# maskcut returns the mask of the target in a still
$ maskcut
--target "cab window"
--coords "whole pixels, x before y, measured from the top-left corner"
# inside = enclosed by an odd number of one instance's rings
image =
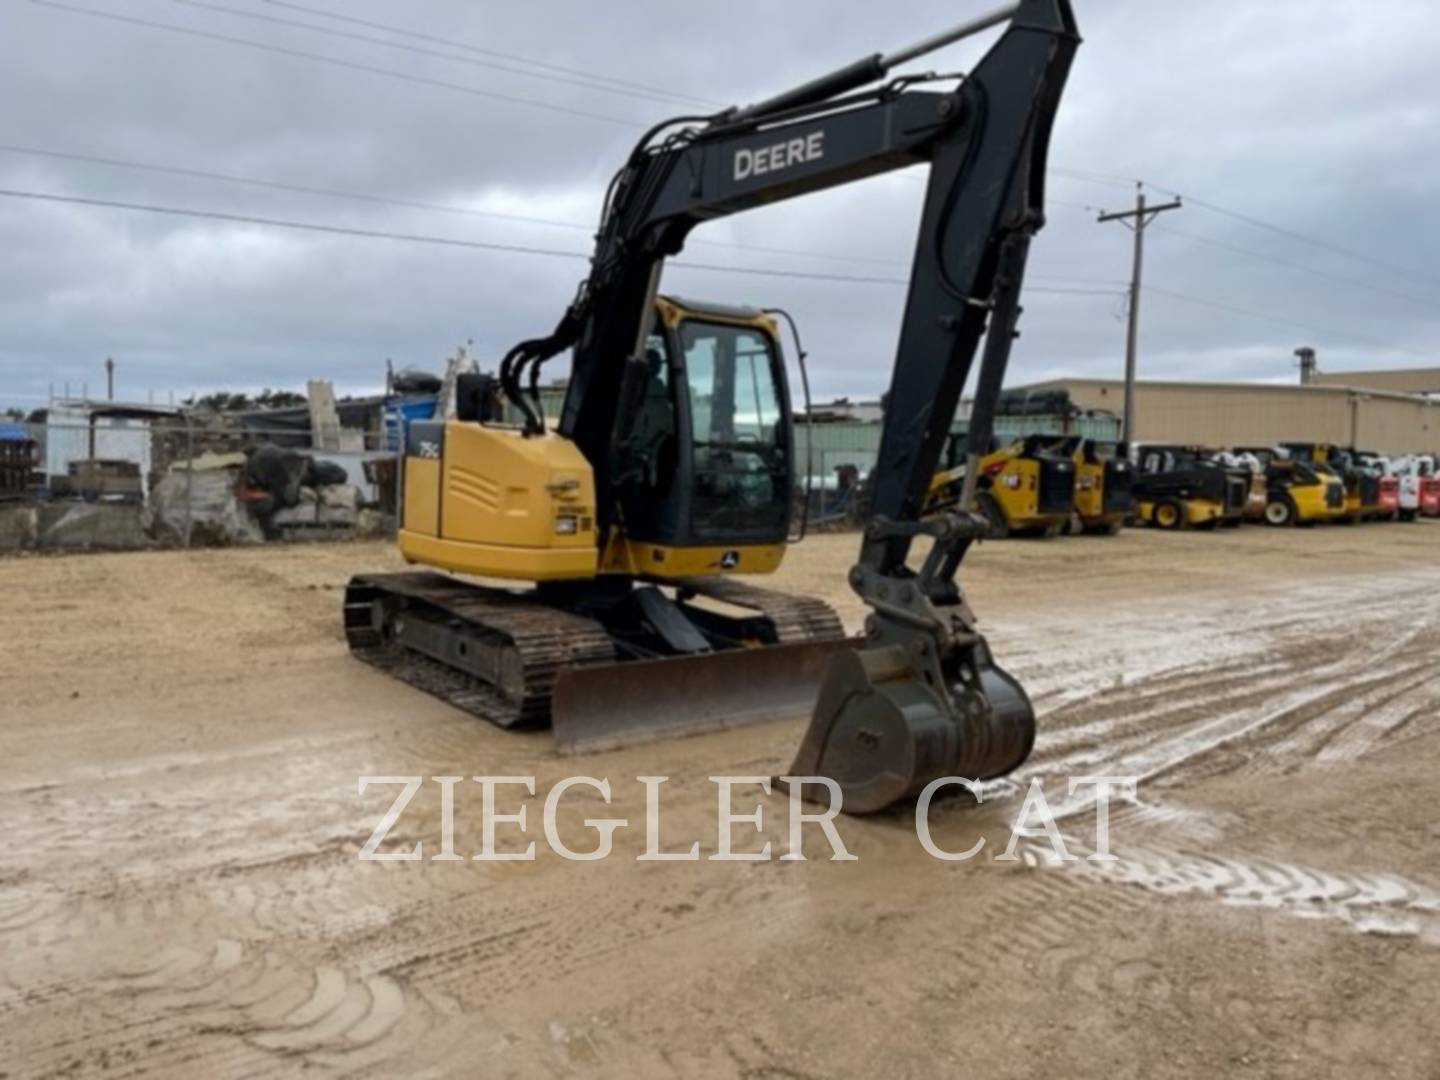
[[[728,539],[746,535],[783,535],[788,523],[789,452],[775,352],[769,338],[758,329],[689,320],[681,328],[690,411],[694,477],[691,527],[698,538]]]

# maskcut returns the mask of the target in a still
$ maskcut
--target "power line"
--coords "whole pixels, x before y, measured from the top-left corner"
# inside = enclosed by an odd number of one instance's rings
[[[1350,339],[1386,349],[1431,358],[1433,353],[1381,341],[1351,332],[1313,325],[1187,294],[1172,291],[1148,285],[1147,292],[1183,302],[1240,315],[1264,321],[1321,334]]]
[[[0,144],[1,152],[193,178],[303,194],[354,200],[372,204],[581,231],[593,235],[595,227],[590,224],[469,208],[447,204],[397,198],[347,190],[327,188],[156,163],[139,162],[102,156],[6,144]],[[697,239],[690,242],[696,246],[705,246],[784,256],[846,261],[892,266],[904,265],[899,259],[712,240]],[[1113,283],[1084,278],[1038,274],[1029,276],[1035,279],[1098,286]]]
[[[617,86],[610,86],[596,81],[557,74],[532,71],[494,61],[467,56],[459,56],[436,49],[406,44],[368,35],[262,13],[239,10],[200,0],[171,0],[179,5],[229,16],[311,31],[316,33],[377,46],[532,78],[571,85],[590,90],[630,97],[653,103],[676,104],[693,107],[693,102],[660,92],[639,91]]]
[[[567,258],[589,258],[584,253],[417,234],[411,234],[272,218],[215,211],[135,203],[81,196],[0,188],[0,197],[129,210],[169,216],[189,217],[237,223],[368,238],[394,240]]]
[[[365,20],[349,15],[281,0],[264,0],[274,6],[415,40],[442,45],[478,55],[527,64],[542,70],[574,76],[667,97],[674,100],[723,109],[724,103],[676,93],[671,90],[551,63],[391,25]]]
[[[1052,167],[1049,171],[1057,175],[1102,184],[1130,187],[1139,182],[1173,198],[1184,198],[1189,204],[1286,238],[1378,267],[1399,275],[1410,277],[1418,276],[1439,280],[1434,275],[1412,267],[1401,266],[1267,220],[1151,182],[1092,170]]]
[[[52,193],[0,188],[0,197],[133,211],[168,216],[187,217],[327,234],[551,257],[590,260],[588,253],[418,234],[413,234],[230,213]],[[784,278],[870,284],[910,285],[908,279],[823,273],[670,261],[667,266],[693,270]],[[1029,290],[1038,293],[1113,296],[1114,290],[1037,287]]]
[[[29,0],[33,4],[80,15],[160,30],[206,40],[212,40],[404,81],[539,109],[638,129],[644,127],[639,122],[478,88],[237,37],[81,7],[56,0]],[[1439,281],[1435,276],[1413,268],[1400,266],[1193,196],[1184,196],[1194,205],[1241,222],[1335,254],[1361,261],[1401,276],[1419,276]],[[1050,171],[1058,176],[1112,186],[1129,187],[1138,181],[1112,174],[1053,166]],[[351,21],[360,21],[274,0],[266,1]],[[1182,197],[1179,191],[1151,183],[1151,187],[1173,197]],[[189,0],[178,0],[199,7],[227,10]],[[394,28],[384,28],[395,33],[408,33]]]
[[[339,68],[374,74],[401,81],[464,93],[472,96],[638,129],[646,126],[638,122],[560,105],[394,70],[238,37],[73,5],[56,0],[28,0],[32,4],[79,15],[164,31],[194,38],[237,45],[268,53],[307,60]]]
[[[1440,281],[1436,276],[1414,268],[1391,263],[1357,251],[1314,237],[1299,232],[1229,208],[1191,196],[1185,196],[1190,203],[1215,213],[1319,249],[1360,261],[1403,277],[1423,277]],[[1157,190],[1178,197],[1178,193],[1152,184]]]
[[[33,4],[70,13],[169,32],[199,39],[215,41],[431,87],[449,90],[492,100],[638,129],[645,125],[635,121],[446,81],[238,37],[82,7],[55,0],[29,0]],[[1186,196],[1192,204],[1252,226],[1405,276],[1419,276],[1440,280],[1414,268],[1403,267],[1192,196]],[[1058,176],[1106,185],[1128,187],[1135,182],[1117,175],[1086,170],[1052,167],[1050,171]],[[266,1],[281,6],[313,11],[349,21],[361,21],[275,0]],[[1174,197],[1180,197],[1179,191],[1151,183],[1151,188]],[[222,12],[226,9],[192,0],[177,1]],[[228,11],[233,14],[251,17],[248,13]],[[384,28],[391,32],[405,33],[395,28]],[[1076,205],[1054,200],[1060,205]]]
[[[1387,288],[1361,279],[1339,275],[1316,269],[1305,264],[1284,259],[1208,237],[1165,226],[1156,225],[1157,230],[1195,242],[1243,255],[1350,287],[1362,289],[1419,304],[1440,308],[1440,301]]]
[[[1105,186],[1123,188],[1127,190],[1133,190],[1139,180],[1135,179],[1127,179],[1107,174],[1095,173],[1091,171],[1052,166],[1048,171],[1052,174],[1063,178]]]

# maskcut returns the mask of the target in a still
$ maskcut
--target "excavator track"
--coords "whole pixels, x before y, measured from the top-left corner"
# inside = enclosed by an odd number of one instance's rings
[[[484,586],[434,572],[355,576],[347,587],[344,611],[347,641],[355,657],[459,709],[504,728],[541,726],[552,719],[552,698],[558,682],[571,681],[563,716],[553,716],[561,749],[576,750],[622,745],[670,732],[683,733],[729,727],[768,714],[761,685],[776,684],[786,692],[768,694],[772,700],[809,699],[828,651],[847,644],[839,618],[827,604],[719,578],[691,578],[673,582],[680,596],[699,596],[746,609],[766,627],[768,642],[679,658],[624,660],[613,635],[600,621],[543,602],[537,596]],[[702,719],[684,707],[685,689],[709,665],[713,678],[749,692],[729,706],[712,698]]]
[[[542,725],[549,718],[550,696],[558,672],[569,667],[615,661],[615,646],[604,626],[592,619],[544,606],[523,595],[469,583],[436,572],[357,576],[348,583],[345,604],[345,631],[353,656],[466,712],[505,728]],[[406,643],[403,626],[416,618],[476,642],[463,658],[442,647],[426,651]],[[457,666],[456,661],[472,661],[477,654],[487,662]],[[395,618],[401,619],[402,632],[395,633]]]

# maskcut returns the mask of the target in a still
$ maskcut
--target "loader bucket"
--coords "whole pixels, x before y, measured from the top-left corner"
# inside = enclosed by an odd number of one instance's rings
[[[552,727],[558,751],[563,754],[596,752],[672,737],[693,735],[785,719],[804,719],[810,715],[830,656],[855,647],[857,641],[841,639],[736,649],[705,654],[575,668],[561,673],[555,683],[551,705]]]

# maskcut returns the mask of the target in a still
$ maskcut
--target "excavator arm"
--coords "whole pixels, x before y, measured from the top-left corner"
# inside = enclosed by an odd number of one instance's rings
[[[589,277],[552,335],[516,345],[501,365],[501,385],[537,435],[543,430],[536,391],[541,365],[565,349],[573,349],[572,372],[559,430],[595,465],[600,529],[609,530],[616,460],[645,382],[645,349],[664,260],[680,252],[690,231],[702,222],[922,163],[930,168],[877,461],[871,474],[871,515],[850,584],[872,609],[864,648],[836,655],[792,773],[837,780],[850,812],[876,811],[949,774],[981,779],[1011,771],[1027,756],[1035,733],[1033,711],[1018,684],[994,665],[954,578],[966,549],[987,530],[966,497],[954,513],[925,518],[926,495],[962,394],[979,354],[968,450],[971,464],[989,447],[994,411],[1016,329],[1029,242],[1042,225],[1047,148],[1061,93],[1079,40],[1069,0],[1021,0],[892,55],[867,58],[758,105],[667,122],[647,133],[610,185]],[[1007,28],[974,70],[963,76],[886,79],[893,67],[1000,23]],[[931,550],[918,572],[907,565],[913,543],[928,535]]]

